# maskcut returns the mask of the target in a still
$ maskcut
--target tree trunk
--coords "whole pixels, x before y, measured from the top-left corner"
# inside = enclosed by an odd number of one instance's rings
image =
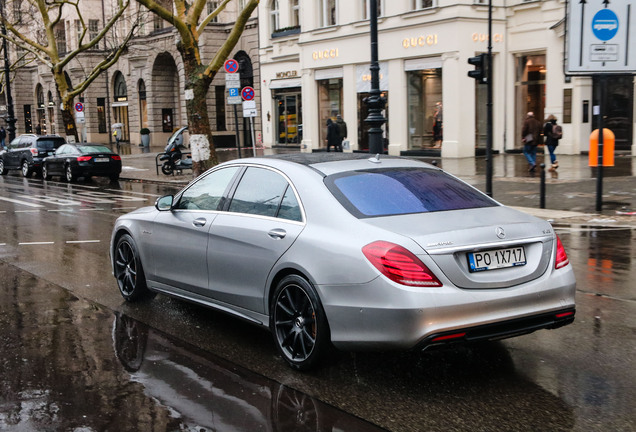
[[[64,109],[62,111],[62,117],[65,129],[66,137],[73,135],[75,142],[79,142],[79,139],[76,126],[75,119],[71,111],[72,110]]]
[[[218,158],[213,144],[207,104],[207,94],[210,86],[211,80],[202,76],[199,72],[203,69],[201,65],[196,64],[196,59],[184,59],[186,78],[185,95],[188,124],[190,139],[190,144],[193,162],[193,176],[198,176],[210,168],[218,164]]]

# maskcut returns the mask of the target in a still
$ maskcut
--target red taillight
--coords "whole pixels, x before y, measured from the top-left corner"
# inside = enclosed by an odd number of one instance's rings
[[[30,148],[30,152],[35,156],[37,156],[39,152],[37,148]]]
[[[569,260],[568,258],[565,250],[558,235],[556,236],[557,240],[557,249],[556,256],[555,269],[559,269],[569,264]]]
[[[574,312],[565,312],[563,313],[558,314],[557,313],[556,318],[559,318],[558,319],[567,317],[575,315],[574,314]]]
[[[115,160],[120,161],[121,159],[122,158],[118,155],[113,155],[111,156],[112,160]]]
[[[80,162],[86,162],[91,160],[93,158],[90,156],[79,156],[78,158],[77,156],[77,161]]]
[[[437,278],[415,255],[407,250],[403,247],[395,244],[383,241],[377,241],[363,247],[362,251],[365,256],[380,272],[391,280],[398,283],[409,286],[426,287],[439,287],[443,285]]]
[[[463,333],[452,334],[436,337],[432,339],[432,342],[436,342],[454,339],[463,338],[466,334],[465,332],[461,332]]]

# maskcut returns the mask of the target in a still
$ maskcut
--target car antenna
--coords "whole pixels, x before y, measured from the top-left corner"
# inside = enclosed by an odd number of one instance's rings
[[[370,162],[375,163],[379,163],[381,162],[379,158],[380,156],[379,152],[377,155],[369,159]]]

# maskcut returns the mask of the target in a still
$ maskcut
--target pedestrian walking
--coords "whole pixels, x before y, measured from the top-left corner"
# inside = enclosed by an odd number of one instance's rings
[[[328,118],[326,123],[327,125],[327,152],[330,152],[330,148],[333,146],[335,152],[342,151],[341,144],[340,136],[337,124],[330,119],[332,118]]]
[[[2,149],[6,148],[6,143],[5,145],[6,137],[6,131],[3,126],[0,126],[0,149]]]
[[[433,136],[434,134],[434,144],[433,148],[441,148],[442,143],[443,139],[443,110],[441,102],[436,102],[436,109],[434,115]]]
[[[340,151],[342,151],[342,145],[343,141],[347,138],[348,133],[347,132],[347,127],[346,123],[343,119],[339,113],[337,117],[336,123],[338,127],[339,136],[340,140]]]
[[[541,137],[542,127],[541,123],[535,118],[533,112],[528,112],[522,128],[522,142],[524,146],[523,152],[529,164],[528,171],[530,172],[534,172],[536,168],[536,153],[537,145],[541,143],[540,141]]]
[[[557,124],[557,119],[554,115],[550,115],[546,120],[543,129],[543,134],[545,138],[545,144],[548,148],[550,157],[551,164],[550,171],[555,171],[558,167],[558,162],[555,154],[555,150],[559,143],[559,141],[562,137],[562,130],[561,126]]]

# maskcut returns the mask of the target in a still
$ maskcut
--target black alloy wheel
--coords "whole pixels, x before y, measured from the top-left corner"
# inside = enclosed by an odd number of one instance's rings
[[[153,296],[147,287],[144,272],[136,245],[134,241],[130,235],[125,234],[117,241],[114,253],[114,272],[120,292],[125,300],[132,302]]]
[[[43,164],[42,171],[42,175],[43,179],[47,180],[51,180],[52,176],[49,174],[48,169],[46,165],[47,164]]]
[[[23,177],[27,178],[31,176],[32,172],[30,168],[27,160],[23,160],[21,170]]]
[[[289,275],[282,279],[275,292],[271,308],[271,325],[278,351],[291,367],[298,370],[308,370],[315,366],[324,353],[330,343],[329,331],[324,311],[316,293],[312,285],[302,277],[295,275]]]
[[[161,168],[161,170],[164,175],[171,175],[173,172],[175,167],[172,161],[167,161],[165,162],[164,162]]]
[[[70,164],[69,164],[67,166],[66,164],[65,174],[65,178],[68,183],[75,181],[77,178],[78,177],[74,175],[72,168]]]

